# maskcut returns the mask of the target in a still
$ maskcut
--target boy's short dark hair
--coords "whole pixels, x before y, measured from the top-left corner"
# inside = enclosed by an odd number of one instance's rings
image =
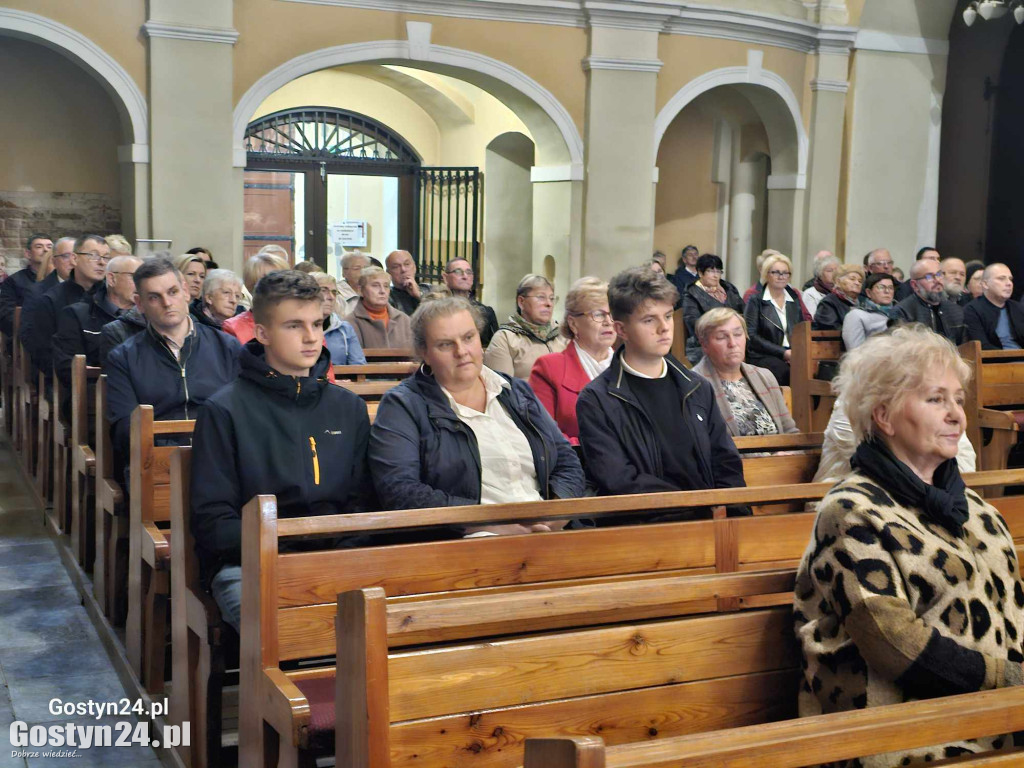
[[[286,300],[295,300],[307,302],[322,302],[320,286],[316,279],[309,274],[293,269],[274,272],[266,275],[258,281],[253,292],[252,311],[256,323],[264,324],[267,320],[271,309]]]
[[[614,276],[609,283],[608,295],[610,312],[615,320],[624,321],[647,301],[662,302],[675,306],[679,296],[677,288],[663,275],[646,266],[628,268]]]
[[[133,275],[134,284],[137,292],[142,293],[142,284],[145,280],[163,276],[169,273],[175,273],[181,280],[181,274],[170,259],[162,257],[152,257],[143,260],[142,264],[137,268]]]

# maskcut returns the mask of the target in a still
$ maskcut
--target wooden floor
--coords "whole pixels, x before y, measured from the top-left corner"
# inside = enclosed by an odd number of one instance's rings
[[[133,716],[105,717],[98,721],[87,716],[55,716],[48,711],[50,699],[59,698],[65,702],[114,701],[134,695],[126,691],[62,561],[56,541],[48,535],[43,524],[43,513],[21,476],[9,444],[0,437],[0,684],[0,768],[58,766],[65,768],[92,768],[100,766],[131,766],[139,768],[155,768],[162,764],[155,751],[147,747],[94,747],[78,751],[78,757],[13,758],[9,738],[11,721],[20,720],[32,725],[73,722],[78,725],[138,722]],[[29,751],[47,752],[52,747],[25,747]]]

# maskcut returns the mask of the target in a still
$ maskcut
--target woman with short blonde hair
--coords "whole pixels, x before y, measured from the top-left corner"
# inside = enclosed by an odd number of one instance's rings
[[[836,383],[845,400],[857,446],[852,459],[852,473],[839,481],[821,501],[813,531],[797,575],[794,606],[795,632],[803,654],[804,679],[798,702],[801,717],[1024,684],[1024,594],[1014,541],[999,511],[964,486],[955,458],[965,426],[964,399],[971,372],[950,341],[919,324],[911,324],[871,337],[844,357]],[[924,764],[951,756],[1013,747],[1013,737],[1005,735],[862,758],[865,768]]]
[[[780,253],[770,253],[764,257],[760,270],[763,288],[758,287],[747,302],[744,312],[749,338],[747,349],[747,363],[770,370],[781,387],[788,385],[790,380],[791,334],[796,325],[810,318],[797,291],[790,284],[792,273],[792,263],[788,256]]]
[[[203,280],[205,280],[207,268],[205,263],[198,255],[184,254],[175,257],[172,261],[184,279],[192,302],[201,300]]]
[[[561,334],[571,340],[563,351],[540,356],[534,364],[529,378],[530,384],[540,401],[555,420],[565,437],[575,446],[579,445],[579,429],[576,414],[576,400],[583,387],[607,369],[612,359],[612,350],[616,337],[609,307],[607,282],[595,277],[582,277],[572,285],[566,297],[564,321],[560,327]]]
[[[836,271],[833,291],[819,303],[813,321],[813,329],[818,330],[842,330],[844,320],[849,312],[859,306],[860,295],[864,280],[864,266],[854,263],[847,263],[841,265]]]

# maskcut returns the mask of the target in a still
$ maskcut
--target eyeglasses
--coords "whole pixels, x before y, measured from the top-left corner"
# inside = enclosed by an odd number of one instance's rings
[[[720,275],[724,274],[724,270],[716,268],[709,268],[704,270],[704,274],[710,273]],[[773,272],[770,274],[778,274]]]
[[[769,273],[770,276],[784,278],[788,278],[791,276],[791,272],[787,271],[771,270]]]
[[[472,269],[468,269],[456,268],[457,269],[448,270],[446,274],[453,274],[462,277],[467,276],[471,277],[474,276],[474,272]]]
[[[133,275],[134,273],[135,272],[119,271],[108,271],[107,274],[118,275]]]
[[[894,292],[894,286],[887,284],[876,284],[872,290],[888,293]]]
[[[330,295],[334,297],[338,296],[340,292],[336,289],[331,289],[326,287],[322,287],[320,291],[322,295]]]
[[[941,273],[927,273],[925,274],[913,279],[920,281],[933,281],[941,277]]]
[[[76,252],[76,255],[84,257],[94,262],[106,263],[111,259],[110,255],[103,255],[98,252],[92,251],[94,252]]]
[[[576,317],[585,316],[589,317],[594,322],[599,325],[603,324],[611,319],[611,316],[609,312],[604,310],[593,310],[589,312],[585,312],[573,313],[572,316]]]
[[[557,304],[560,298],[556,295],[528,295],[524,297],[526,298],[534,299],[540,303],[544,303]]]
[[[894,261],[890,260],[876,260],[871,263],[870,266],[891,267],[894,265]]]

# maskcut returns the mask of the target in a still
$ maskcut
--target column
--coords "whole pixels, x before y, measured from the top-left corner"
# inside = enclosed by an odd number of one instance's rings
[[[151,237],[172,239],[175,253],[200,244],[211,248],[219,265],[237,269],[241,268],[241,253],[235,251],[231,224],[233,211],[232,124],[233,87],[232,78],[232,47],[239,34],[232,28],[233,0],[149,0],[149,17],[142,30],[149,37],[151,141]]]
[[[654,158],[653,137],[656,103],[656,79],[662,63],[657,59],[658,32],[656,27],[626,29],[604,25],[604,20],[591,18],[589,57],[583,63],[588,74],[585,141],[585,176],[583,198],[583,235],[582,272],[607,278],[623,268],[637,264],[652,254],[654,211]]]

